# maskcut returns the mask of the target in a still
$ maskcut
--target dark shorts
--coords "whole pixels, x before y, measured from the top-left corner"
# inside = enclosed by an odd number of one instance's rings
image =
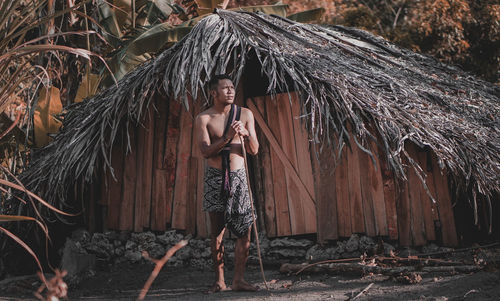
[[[231,186],[229,199],[226,201],[220,197],[220,193],[222,185],[223,174],[221,170],[211,167],[207,167],[205,171],[204,186],[203,210],[207,212],[217,212],[224,213],[225,225],[238,236],[243,236],[249,228],[253,221],[252,212],[245,169],[241,169],[230,171],[229,175]]]

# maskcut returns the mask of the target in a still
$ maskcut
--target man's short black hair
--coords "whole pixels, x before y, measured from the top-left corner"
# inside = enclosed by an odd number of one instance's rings
[[[216,74],[218,75],[214,75],[210,80],[208,84],[209,90],[215,90],[217,87],[220,80],[229,79],[227,80],[232,80],[228,75],[224,74]]]

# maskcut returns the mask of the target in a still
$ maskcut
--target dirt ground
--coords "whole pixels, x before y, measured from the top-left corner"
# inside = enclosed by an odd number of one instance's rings
[[[500,270],[483,271],[472,274],[461,274],[450,276],[424,276],[421,283],[406,285],[386,276],[371,276],[359,277],[319,274],[301,275],[297,276],[280,274],[277,267],[265,269],[270,288],[269,292],[264,289],[256,293],[244,292],[226,292],[214,294],[205,294],[213,277],[211,271],[192,268],[164,267],[156,279],[145,300],[350,300],[373,282],[371,287],[355,300],[500,300]],[[134,300],[154,267],[150,264],[123,264],[99,271],[93,276],[81,282],[75,287],[69,288],[68,300]],[[29,293],[29,286],[36,286],[35,278],[22,280],[24,284],[9,290],[0,290],[5,297],[0,297],[0,300],[21,300],[34,299]],[[247,271],[247,280],[264,288],[258,266],[250,265]],[[232,271],[228,267],[226,275],[228,285],[232,277]]]

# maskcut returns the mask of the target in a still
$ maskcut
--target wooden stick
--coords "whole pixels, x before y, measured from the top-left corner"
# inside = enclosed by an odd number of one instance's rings
[[[145,284],[141,291],[140,295],[137,297],[136,301],[143,301],[150,287],[157,276],[164,265],[174,254],[177,251],[183,247],[187,245],[188,241],[184,240],[182,240],[179,242],[167,251],[163,258],[159,260],[155,260],[150,258],[146,255],[145,257],[155,262],[155,267]]]
[[[361,296],[362,295],[371,288],[374,284],[375,283],[370,283],[369,285],[354,297],[351,299],[349,300],[354,300]]]
[[[261,273],[266,289],[266,290],[270,290],[269,289],[265,276],[262,260],[260,249],[260,245],[257,228],[256,220],[254,211],[253,199],[251,189],[250,180],[246,155],[246,151],[243,137],[241,135],[239,136],[241,143],[241,144],[243,151],[244,162],[248,189],[251,206],[251,209],[253,221],[253,226],[254,230],[258,256]]]

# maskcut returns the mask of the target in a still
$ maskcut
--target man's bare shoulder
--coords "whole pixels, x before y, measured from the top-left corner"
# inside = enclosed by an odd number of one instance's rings
[[[197,115],[196,118],[196,120],[198,120],[202,122],[208,122],[211,117],[212,113],[213,115],[213,110],[214,109],[210,108],[206,110],[205,110]]]
[[[241,111],[241,115],[247,118],[251,118],[253,117],[253,113],[250,109],[242,107]]]

